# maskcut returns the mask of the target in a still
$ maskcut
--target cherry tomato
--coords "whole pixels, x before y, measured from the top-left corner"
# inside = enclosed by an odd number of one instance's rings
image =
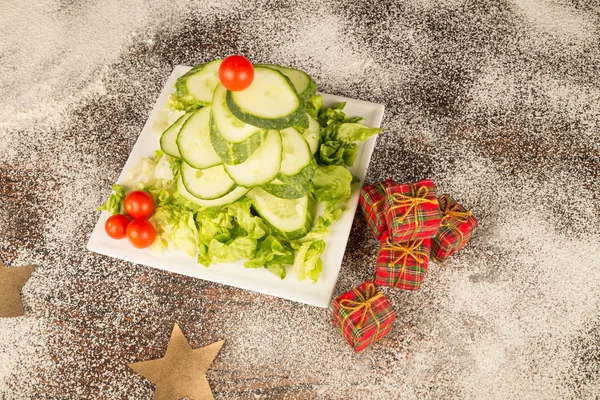
[[[125,198],[123,202],[123,206],[125,211],[131,218],[136,219],[146,219],[150,217],[153,213],[155,208],[155,204],[153,199],[151,195],[147,192],[142,190],[137,190],[129,193]]]
[[[233,91],[240,91],[249,87],[253,80],[254,76],[254,69],[252,64],[246,57],[239,55],[231,55],[224,59],[219,68],[219,77],[221,82],[226,89]]]
[[[105,231],[111,238],[116,239],[121,239],[126,237],[126,230],[130,222],[130,221],[125,215],[119,214],[115,214],[108,218],[105,224]]]
[[[126,232],[129,241],[134,247],[139,248],[145,248],[150,246],[154,241],[156,236],[156,232],[154,227],[148,220],[142,219],[138,219],[131,222],[128,226]]]

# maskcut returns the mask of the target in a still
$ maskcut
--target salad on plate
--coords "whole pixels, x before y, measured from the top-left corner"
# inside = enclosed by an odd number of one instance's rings
[[[356,181],[347,167],[352,166],[358,151],[357,143],[380,132],[380,128],[371,128],[360,124],[361,118],[348,118],[343,110],[345,102],[325,109],[312,77],[300,70],[271,64],[251,64],[244,56],[234,55],[222,60],[214,60],[193,68],[177,80],[174,91],[153,127],[160,136],[160,148],[153,158],[141,157],[123,185],[115,185],[108,201],[99,208],[113,214],[105,223],[106,234],[115,239],[128,238],[134,247],[158,249],[179,248],[205,266],[243,259],[246,268],[266,268],[283,280],[288,268],[295,268],[300,280],[309,279],[316,283],[323,268],[321,258],[331,226],[343,213],[352,191],[351,185]]]

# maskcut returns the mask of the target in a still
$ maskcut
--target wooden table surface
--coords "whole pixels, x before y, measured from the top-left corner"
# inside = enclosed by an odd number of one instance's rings
[[[599,365],[600,313],[600,199],[597,182],[600,177],[600,9],[594,1],[525,0],[326,2],[307,1],[145,2],[137,0],[127,5],[114,2],[52,1],[23,5],[13,0],[0,4],[0,255],[8,266],[36,264],[37,269],[22,293],[27,315],[0,321],[0,399],[151,399],[154,386],[126,367],[129,363],[163,356],[174,322],[179,323],[194,349],[224,338],[225,345],[207,375],[217,398],[237,399],[558,398],[592,398],[600,392]],[[480,220],[479,232],[468,246],[443,266],[432,264],[421,291],[410,293],[383,289],[399,314],[392,332],[366,352],[355,356],[330,323],[330,311],[161,271],[88,252],[85,247],[99,214],[95,208],[107,198],[167,77],[175,65],[192,65],[239,51],[256,62],[289,65],[308,71],[323,92],[385,104],[384,133],[379,137],[367,177],[369,183],[390,177],[402,182],[429,177],[469,207]],[[341,293],[370,278],[379,247],[357,214],[335,293]]]

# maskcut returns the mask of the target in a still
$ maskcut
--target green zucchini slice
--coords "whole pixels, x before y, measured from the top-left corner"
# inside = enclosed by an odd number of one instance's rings
[[[224,196],[235,189],[236,185],[226,172],[223,165],[219,165],[205,169],[196,169],[182,161],[181,170],[181,174],[183,182],[188,192],[198,198],[205,200],[211,200]]]
[[[227,91],[226,95],[227,107],[238,119],[248,124],[265,129],[282,129],[302,123],[305,118],[303,101],[298,95],[291,81],[284,75],[278,71],[265,67],[254,67],[254,79],[252,83],[247,89],[235,92]]]
[[[205,169],[222,163],[221,159],[212,147],[210,136],[210,128],[209,124],[210,120],[211,107],[207,106],[195,111],[184,123],[177,137],[177,146],[182,159],[191,166],[198,169]]]
[[[214,90],[220,81],[218,71],[222,60],[214,60],[204,64],[196,66],[178,79],[175,86],[176,90],[176,98],[182,103],[189,108],[198,108],[206,105],[210,105],[212,101]]]

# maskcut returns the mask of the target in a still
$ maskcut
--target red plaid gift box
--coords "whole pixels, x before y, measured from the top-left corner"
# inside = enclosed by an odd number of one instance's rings
[[[476,218],[472,216],[470,211],[468,211],[447,194],[444,194],[438,198],[441,213],[443,217],[440,228],[432,242],[432,258],[438,262],[444,262],[450,255],[464,247],[476,230],[477,224]]]
[[[410,242],[399,244],[395,243],[389,239],[387,231],[382,237],[380,249],[376,265],[375,283],[376,285],[396,287],[405,290],[418,290],[425,276],[427,271],[430,252],[431,239],[422,239]]]
[[[391,240],[396,243],[401,243],[434,237],[438,230],[442,219],[438,206],[438,201],[435,194],[434,185],[433,181],[428,179],[415,183],[394,185],[386,188],[386,218]]]
[[[379,292],[371,281],[367,281],[350,291],[345,293],[334,300],[333,307],[333,322],[347,342],[354,348],[355,352],[360,352],[374,342],[387,334],[392,329],[392,323],[396,317],[396,313],[387,299]]]
[[[380,239],[383,233],[387,230],[387,226],[385,214],[386,188],[396,184],[392,179],[388,179],[362,188],[359,202],[362,213],[374,236],[378,239]]]

